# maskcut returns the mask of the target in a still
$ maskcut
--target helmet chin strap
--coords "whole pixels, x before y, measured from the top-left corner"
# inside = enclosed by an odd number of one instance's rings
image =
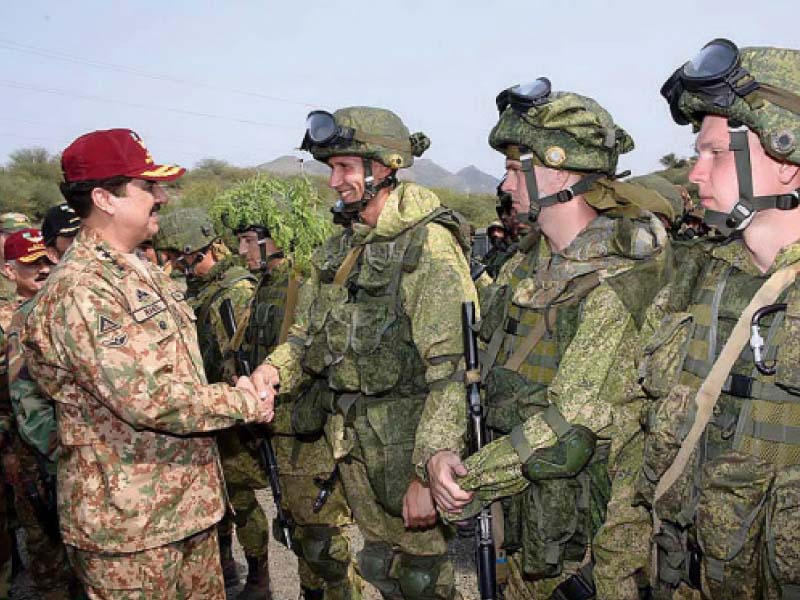
[[[800,205],[800,190],[795,190],[787,194],[780,194],[754,197],[753,193],[752,172],[748,134],[747,129],[730,130],[730,150],[734,152],[734,157],[738,183],[738,200],[730,212],[726,213],[706,209],[704,216],[704,222],[720,231],[724,236],[730,236],[735,231],[740,231],[746,228],[751,222],[757,211],[766,210],[776,208],[780,210],[791,210]]]
[[[524,147],[525,153],[520,155],[521,169],[525,178],[530,204],[527,220],[531,223],[535,223],[539,215],[541,208],[567,202],[580,195],[589,191],[598,180],[606,176],[604,173],[592,173],[582,178],[572,186],[544,197],[539,197],[538,187],[533,164],[533,152]],[[620,178],[626,174],[620,174]]]
[[[183,266],[187,277],[196,277],[196,266],[203,261],[206,255],[206,251],[201,249],[198,253],[196,258],[193,263],[189,264],[186,260],[185,255],[182,255],[179,259],[179,261]]]
[[[269,272],[269,263],[271,260],[284,258],[285,256],[282,250],[268,254],[265,245],[266,237],[263,237],[258,240],[260,255],[259,271]]]

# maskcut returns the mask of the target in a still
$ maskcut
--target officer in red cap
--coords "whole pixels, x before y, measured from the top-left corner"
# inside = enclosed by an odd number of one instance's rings
[[[235,386],[206,383],[191,310],[164,272],[135,256],[135,248],[158,231],[158,211],[168,200],[161,183],[174,180],[185,173],[182,167],[156,164],[140,137],[128,128],[86,133],[62,152],[62,192],[82,223],[73,245],[38,296],[28,316],[22,338],[27,368],[41,389],[58,404],[58,494],[60,529],[72,565],[91,599],[143,597],[225,599],[215,525],[225,513],[224,489],[214,432],[242,423],[268,423],[273,417],[273,389],[256,390],[249,378],[240,378]]]

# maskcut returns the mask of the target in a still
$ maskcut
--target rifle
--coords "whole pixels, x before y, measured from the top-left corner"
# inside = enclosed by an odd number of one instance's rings
[[[252,427],[244,425],[248,432],[259,442],[258,447],[262,463],[268,477],[276,511],[278,525],[282,529],[287,548],[292,549],[292,542],[290,530],[290,522],[282,506],[282,492],[277,461],[271,442],[270,435],[260,436]],[[230,340],[233,340],[236,334],[236,325],[231,300],[227,298],[220,303],[219,312],[223,326]],[[237,375],[249,377],[253,371],[242,350],[232,350],[235,362]]]
[[[332,492],[339,477],[339,470],[337,464],[327,478],[322,479],[322,478],[315,479],[315,483],[320,489],[312,508],[313,514],[318,514],[327,502]]]
[[[475,306],[473,302],[463,302],[462,307],[462,327],[466,368],[465,375],[467,404],[470,434],[470,454],[476,453],[487,443],[487,431],[480,396],[480,370],[478,356],[477,336],[474,328],[475,322]],[[484,507],[476,518],[475,532],[476,542],[476,559],[480,596],[482,600],[497,600],[496,555],[492,530],[492,519],[490,507]]]

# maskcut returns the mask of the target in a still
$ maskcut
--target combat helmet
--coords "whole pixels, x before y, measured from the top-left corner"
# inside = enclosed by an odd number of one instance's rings
[[[158,232],[153,236],[153,247],[159,251],[172,251],[183,255],[204,250],[220,237],[216,232],[211,218],[202,210],[198,208],[179,208],[160,216]]]
[[[495,98],[500,118],[489,134],[489,145],[509,158],[521,162],[531,202],[530,220],[535,220],[540,208],[569,200],[588,191],[602,177],[614,178],[619,156],[633,149],[633,140],[624,129],[615,124],[610,114],[593,99],[570,92],[552,91],[550,81],[543,77],[529,84],[514,86],[503,91]],[[545,197],[539,197],[533,165],[585,173],[584,177],[572,187]]]
[[[259,175],[237,184],[216,197],[210,209],[211,216],[216,223],[238,234],[250,230],[258,232],[260,241],[268,236],[288,259],[292,269],[302,272],[310,263],[311,253],[332,233],[330,223],[320,212],[321,200],[315,187],[306,178],[280,179]],[[261,268],[266,270],[268,261],[278,256],[267,255],[262,242],[261,247]]]
[[[305,134],[300,149],[310,152],[316,160],[325,163],[333,156],[357,156],[363,159],[365,191],[361,200],[348,206],[340,200],[334,208],[334,215],[356,218],[359,211],[383,188],[397,185],[396,170],[412,166],[415,157],[421,156],[430,145],[430,139],[422,132],[411,134],[401,119],[392,111],[380,108],[363,106],[341,108],[333,113],[319,110],[313,111],[307,117]],[[393,170],[391,174],[380,182],[374,182],[370,160],[374,160]]]
[[[731,125],[730,148],[734,153],[739,189],[739,200],[729,214],[705,210],[705,221],[727,235],[747,226],[757,211],[775,208],[787,211],[800,205],[800,189],[788,194],[754,197],[747,132],[739,127],[744,125],[758,135],[766,153],[778,161],[800,165],[800,50],[764,47],[739,48],[729,40],[720,38],[710,41],[696,57],[678,68],[662,86],[661,93],[669,104],[673,119],[680,125],[692,124],[696,132],[700,128],[704,116],[709,114],[726,117]]]

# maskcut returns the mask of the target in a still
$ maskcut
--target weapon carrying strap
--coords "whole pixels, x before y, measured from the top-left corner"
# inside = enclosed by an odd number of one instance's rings
[[[794,281],[800,269],[800,264],[795,264],[775,272],[761,287],[744,310],[708,375],[703,382],[695,397],[696,417],[673,462],[657,483],[654,495],[653,506],[654,531],[659,532],[660,522],[656,510],[656,503],[675,482],[686,467],[697,444],[712,416],[714,407],[718,399],[729,373],[749,338],[751,319],[756,310],[766,305],[773,304],[777,299]]]
[[[348,253],[334,276],[333,283],[339,285],[343,285],[346,281],[358,260],[362,252],[364,247],[362,244],[351,249]]]
[[[294,321],[297,306],[299,286],[299,276],[295,274],[290,276],[288,283],[286,300],[283,319],[281,325],[278,341],[279,346],[287,340],[289,331]]]

